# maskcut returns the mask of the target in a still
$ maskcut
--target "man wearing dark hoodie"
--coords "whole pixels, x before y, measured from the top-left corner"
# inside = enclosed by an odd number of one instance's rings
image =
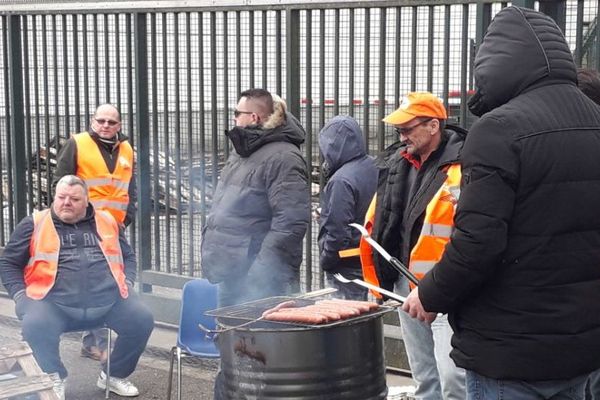
[[[57,157],[57,166],[54,179],[54,186],[63,176],[72,174],[84,179],[90,191],[90,200],[96,209],[101,209],[111,212],[121,227],[126,227],[135,219],[136,207],[136,191],[134,169],[134,153],[127,137],[120,132],[121,126],[121,118],[118,109],[110,104],[104,104],[97,107],[91,120],[89,131],[76,134],[69,138],[62,147]],[[107,353],[107,329],[98,329],[90,332],[83,332],[81,355],[92,359],[104,361]]]
[[[456,229],[441,260],[409,295],[403,309],[421,320],[432,321],[437,312],[448,313],[454,332],[451,356],[457,365],[467,369],[468,399],[582,399],[587,376],[600,367],[600,169],[600,108],[577,88],[576,68],[568,45],[560,29],[550,17],[530,9],[506,7],[495,16],[476,55],[474,73],[477,90],[469,105],[472,112],[481,118],[472,126],[462,152],[463,182],[455,220]]]
[[[307,166],[300,150],[300,144],[304,142],[305,132],[296,118],[287,112],[284,101],[263,89],[253,89],[242,92],[234,114],[236,126],[227,133],[235,149],[231,154],[223,171],[213,197],[213,204],[204,226],[201,247],[201,260],[203,275],[213,283],[218,283],[219,306],[224,306],[276,295],[286,294],[299,289],[299,269],[302,258],[303,239],[310,219],[310,201]]]
[[[339,273],[351,279],[362,278],[362,273],[358,249],[361,235],[359,231],[348,225],[354,222],[361,224],[377,187],[378,170],[373,159],[366,154],[365,142],[358,123],[350,116],[335,116],[324,126],[319,135],[319,147],[324,160],[322,167],[323,174],[328,180],[321,195],[320,202],[321,208],[318,238],[321,268],[326,272],[329,285],[338,289],[338,294],[344,299],[367,300],[367,290],[356,285],[341,284],[332,277],[333,273]]]
[[[88,202],[88,189],[84,181],[73,175],[66,175],[57,182],[55,199],[50,209],[35,212],[21,221],[14,230],[0,260],[0,279],[15,302],[15,311],[22,324],[22,336],[29,344],[40,367],[45,373],[58,373],[60,379],[54,386],[60,399],[64,399],[66,370],[59,353],[60,335],[65,332],[92,328],[105,324],[118,334],[111,360],[109,390],[123,396],[138,396],[138,389],[125,378],[134,371],[154,326],[152,314],[132,289],[137,275],[135,255],[114,218],[107,211],[97,210]],[[104,365],[96,385],[102,389],[107,386],[106,369]]]

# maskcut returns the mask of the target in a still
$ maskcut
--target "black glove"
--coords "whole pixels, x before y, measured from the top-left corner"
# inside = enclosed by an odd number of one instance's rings
[[[15,312],[19,320],[22,320],[25,314],[32,303],[36,301],[36,300],[30,298],[26,295],[25,288],[16,293],[13,297],[15,304]]]

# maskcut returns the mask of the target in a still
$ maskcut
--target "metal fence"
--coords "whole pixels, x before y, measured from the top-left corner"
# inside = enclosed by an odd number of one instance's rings
[[[266,5],[238,5],[190,8],[165,6],[149,9],[137,8],[134,0],[109,12],[91,2],[61,9],[39,9],[23,6],[0,6],[0,91],[0,163],[3,172],[0,199],[4,208],[0,216],[0,245],[4,245],[17,222],[35,208],[46,206],[51,199],[46,188],[52,177],[55,150],[60,140],[85,129],[95,106],[110,101],[122,111],[124,133],[129,135],[137,151],[139,215],[130,233],[144,269],[199,277],[199,248],[200,234],[220,169],[230,150],[224,133],[232,124],[232,111],[242,90],[261,86],[286,98],[291,111],[299,117],[308,132],[304,150],[313,178],[313,201],[318,201],[318,187],[323,184],[318,171],[317,132],[330,117],[341,113],[355,116],[362,128],[371,154],[375,154],[396,140],[391,129],[381,122],[382,117],[398,106],[401,95],[410,90],[429,90],[443,98],[456,122],[467,127],[472,120],[465,103],[473,87],[471,66],[475,49],[493,15],[508,4],[504,2],[430,1],[403,1],[343,2]],[[599,62],[598,0],[519,2],[549,12],[564,30],[577,63],[599,69]],[[303,275],[304,289],[318,288],[323,282],[316,255],[316,224],[312,224],[307,234]]]

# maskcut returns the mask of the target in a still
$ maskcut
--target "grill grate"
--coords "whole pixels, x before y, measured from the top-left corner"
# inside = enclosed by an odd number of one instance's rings
[[[288,327],[319,328],[326,328],[346,324],[353,323],[389,312],[394,309],[391,307],[383,306],[379,306],[379,309],[353,317],[327,323],[317,325],[294,322],[272,321],[259,320],[263,312],[278,305],[283,302],[293,300],[296,302],[296,306],[301,307],[314,304],[318,300],[322,299],[325,297],[307,299],[285,296],[277,296],[257,300],[241,304],[220,308],[213,310],[207,311],[205,315],[216,317],[220,323],[226,326],[234,326],[246,321],[255,321],[258,323],[250,325],[255,328],[260,326],[265,328],[281,326]]]

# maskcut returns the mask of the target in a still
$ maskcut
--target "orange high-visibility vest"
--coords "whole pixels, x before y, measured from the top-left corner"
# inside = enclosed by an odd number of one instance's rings
[[[370,244],[361,236],[359,244],[360,256],[363,278],[367,282],[377,286],[380,286],[375,267],[373,256],[373,250]],[[375,194],[369,206],[365,216],[365,221],[364,225],[370,235],[372,232],[375,218],[375,214],[377,194]],[[377,298],[381,299],[383,297],[380,293],[370,290],[371,293]]]
[[[109,211],[120,224],[124,223],[129,202],[129,196],[128,191],[133,172],[134,152],[129,142],[123,142],[119,144],[118,158],[114,171],[110,173],[98,146],[88,132],[73,135],[77,146],[77,175],[86,182],[89,190],[89,198],[95,209]]]
[[[33,299],[39,300],[44,298],[54,285],[57,273],[60,248],[60,239],[53,222],[50,208],[42,211],[37,211],[33,214],[34,228],[31,238],[29,248],[30,257],[27,265],[24,270],[24,277],[27,296]],[[95,219],[97,231],[100,236],[99,245],[107,261],[112,274],[119,288],[120,294],[123,298],[128,298],[128,288],[125,281],[124,264],[119,239],[119,228],[113,217],[106,211],[96,210]]]
[[[446,170],[447,176],[446,180],[431,200],[426,209],[423,225],[418,239],[410,254],[409,269],[419,280],[423,278],[426,273],[430,271],[437,262],[442,258],[446,245],[450,240],[451,235],[454,229],[454,218],[457,204],[460,194],[461,168],[459,164],[453,164]],[[411,283],[411,289],[415,285]]]
[[[419,237],[410,254],[409,269],[419,280],[441,259],[454,227],[454,218],[457,204],[460,193],[461,169],[460,164],[453,164],[446,169],[447,177],[443,184],[430,201],[426,208],[423,226]],[[362,237],[360,243],[361,261],[364,280],[379,286],[378,278],[376,273],[372,248]],[[371,234],[375,216],[376,200],[376,195],[370,205],[366,216],[365,227]],[[414,288],[414,284],[410,283],[411,288]]]

